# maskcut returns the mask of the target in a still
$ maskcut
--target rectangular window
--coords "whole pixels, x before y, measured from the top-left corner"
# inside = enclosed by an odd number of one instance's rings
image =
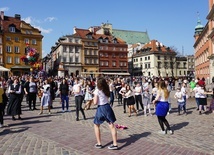
[[[25,38],[24,41],[25,44],[29,44],[29,39],[27,38]]]
[[[6,39],[6,41],[11,41],[11,37],[7,36]]]
[[[124,62],[124,66],[126,67],[127,66],[127,62]]]
[[[14,38],[15,42],[19,42],[19,38],[17,37]]]
[[[12,57],[11,56],[7,56],[7,63],[12,63]]]
[[[148,56],[148,60],[150,60],[150,56]]]
[[[145,57],[145,60],[147,60],[147,57]]]
[[[70,57],[69,59],[70,63],[73,63],[73,57]]]
[[[16,53],[20,53],[19,47],[17,46],[14,47],[14,52]]]
[[[0,44],[2,44],[2,38],[0,38]]]
[[[65,46],[63,46],[63,52],[66,52],[67,51],[67,47]]]
[[[123,65],[123,62],[120,62],[120,67],[124,66]]]
[[[79,57],[77,55],[75,58],[75,63],[79,63]]]
[[[75,47],[75,53],[79,53],[79,48],[77,47]]]
[[[12,53],[10,52],[12,52],[11,47],[12,46],[6,46],[6,52]]]
[[[73,53],[73,47],[71,45],[69,48],[69,53]]]
[[[32,39],[32,45],[36,45],[37,44],[36,39]]]
[[[66,62],[66,57],[63,57],[63,62]]]
[[[114,67],[116,66],[116,62],[114,60],[112,63],[113,68]]]
[[[108,66],[109,64],[107,60],[105,63],[105,66]]]
[[[19,57],[15,57],[15,64],[20,64],[20,58]]]
[[[180,70],[179,73],[181,75],[182,75]]]
[[[0,62],[2,65],[3,61],[3,58],[1,56],[0,58]]]
[[[148,67],[149,69],[151,67],[149,62]]]
[[[160,60],[160,56],[158,56],[158,60]]]
[[[2,54],[2,48],[0,46],[0,54]]]

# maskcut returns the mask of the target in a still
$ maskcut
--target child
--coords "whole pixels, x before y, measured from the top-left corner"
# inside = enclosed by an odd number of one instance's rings
[[[183,97],[183,93],[182,93],[180,88],[178,86],[177,91],[174,96],[174,98],[178,99],[177,100],[178,106],[178,115],[180,115],[180,109],[181,111],[183,107],[184,113],[186,113],[185,101]]]
[[[149,115],[153,115],[151,114],[150,101],[150,96],[149,89],[145,89],[142,96],[143,96],[143,100],[144,110],[144,116],[147,116],[147,108],[149,112]]]

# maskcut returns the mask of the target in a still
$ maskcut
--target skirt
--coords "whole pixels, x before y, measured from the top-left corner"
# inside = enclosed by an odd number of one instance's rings
[[[166,116],[169,110],[169,103],[167,102],[158,101],[156,105],[156,115],[159,116]]]
[[[199,100],[199,105],[207,105],[207,98],[198,98]]]
[[[134,96],[130,96],[132,97],[128,97],[127,100],[127,105],[134,105],[135,104],[135,100]]]
[[[105,121],[108,123],[114,123],[116,120],[115,114],[114,113],[110,105],[111,104],[106,103],[108,104],[102,105],[98,105],[94,120],[94,124],[101,124]]]

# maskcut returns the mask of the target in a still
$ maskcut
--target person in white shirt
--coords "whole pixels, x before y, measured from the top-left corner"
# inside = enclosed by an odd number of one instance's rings
[[[128,84],[126,87],[126,93],[124,95],[127,99],[127,105],[129,109],[129,117],[131,117],[131,112],[134,111],[137,117],[137,112],[134,106],[135,102],[134,95],[133,91],[132,91],[130,86]]]
[[[123,99],[123,105],[124,113],[126,113],[127,97],[125,96],[126,90],[126,88],[127,84],[123,83],[122,82],[122,87],[119,92],[120,96],[121,95]]]
[[[200,95],[199,100],[199,115],[200,115],[203,113],[201,112],[203,108],[206,114],[207,112],[207,94],[212,94],[212,92],[207,92],[205,86],[201,86],[199,90],[199,97]]]
[[[180,88],[178,86],[177,91],[174,96],[175,99],[177,99],[178,107],[178,115],[180,115],[180,112],[183,108],[185,114],[186,112],[186,107],[184,106],[184,102],[183,93],[182,93]]]
[[[142,101],[142,87],[141,87],[139,82],[138,82],[135,87],[134,92],[135,96],[136,108],[138,112],[139,110],[139,103],[140,105],[143,111],[143,109],[144,109]]]
[[[196,86],[193,90],[195,95],[196,105],[197,103],[196,107],[197,105],[197,110],[199,110],[199,100],[200,96],[199,91],[200,89],[199,84],[196,84]]]
[[[167,89],[167,87],[165,83],[165,81],[159,81],[158,86],[158,90],[157,95],[155,99],[154,101],[153,99],[153,104],[156,104],[156,113],[158,120],[160,126],[162,130],[157,133],[163,134],[167,134],[167,130],[170,134],[173,134],[173,131],[172,131],[168,122],[166,118],[165,118],[167,114],[169,109],[169,105],[168,101],[169,93]],[[165,125],[167,129],[165,131],[164,126]]]
[[[79,78],[76,78],[75,81],[75,85],[73,87],[73,93],[75,96],[76,113],[76,121],[79,121],[79,112],[80,110],[83,116],[83,119],[86,120],[86,117],[84,111],[82,107],[83,98],[82,87],[81,89],[82,85],[82,84],[83,83],[79,82]]]
[[[157,95],[158,87],[158,83],[156,81],[154,84],[154,88],[152,90],[152,98],[151,102],[153,102],[153,99],[154,101]],[[154,105],[154,114],[156,109],[155,105],[156,104],[152,104]]]
[[[117,142],[117,132],[114,123],[116,120],[115,114],[114,113],[109,103],[110,92],[109,87],[105,79],[101,77],[97,79],[97,87],[94,92],[94,96],[93,101],[94,99],[94,104],[97,105],[97,109],[94,120],[94,125],[95,135],[97,140],[97,144],[95,144],[95,148],[101,149],[103,147],[101,141],[100,125],[105,121],[109,124],[109,126],[111,133],[113,141],[113,144],[108,147],[108,149],[118,149]]]

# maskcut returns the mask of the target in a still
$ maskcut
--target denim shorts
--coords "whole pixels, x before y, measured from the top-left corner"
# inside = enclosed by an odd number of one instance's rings
[[[114,123],[116,120],[115,114],[114,113],[110,105],[111,104],[106,103],[108,104],[102,105],[98,105],[94,120],[94,124],[101,124],[105,121],[108,123]]]

